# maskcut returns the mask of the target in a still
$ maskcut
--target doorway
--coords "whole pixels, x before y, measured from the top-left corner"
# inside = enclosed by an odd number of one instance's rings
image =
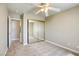
[[[44,39],[45,34],[44,36],[45,29],[45,25],[44,21],[31,20],[29,20],[29,41],[28,39],[29,43],[32,43],[41,41],[45,40]]]
[[[7,22],[7,47],[10,48],[12,43],[15,41],[19,41],[20,43],[20,39],[21,29],[21,23],[19,18],[19,20],[17,19],[8,17]]]
[[[20,21],[18,20],[12,20],[11,23],[11,28],[10,26],[11,32],[11,39],[14,40],[18,40],[19,42],[20,38]]]

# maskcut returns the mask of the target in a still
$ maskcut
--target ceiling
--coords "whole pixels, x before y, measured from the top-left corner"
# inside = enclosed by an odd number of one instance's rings
[[[15,12],[20,14],[24,13],[31,14],[35,14],[36,11],[37,13],[36,6],[38,3],[8,3],[8,10],[12,12]],[[50,3],[50,6],[53,7],[59,8],[61,11],[60,12],[67,10],[71,8],[79,5],[78,3]],[[55,13],[59,13],[54,11],[49,10],[49,12],[48,10],[49,14],[48,12],[49,16],[52,15],[57,14]],[[45,17],[45,14],[44,13],[41,13],[37,14],[38,16]]]

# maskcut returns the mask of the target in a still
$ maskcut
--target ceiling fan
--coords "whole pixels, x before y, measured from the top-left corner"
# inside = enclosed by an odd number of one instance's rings
[[[39,14],[40,12],[44,12],[46,17],[48,16],[48,10],[50,10],[58,12],[61,10],[58,8],[52,7],[51,8],[49,3],[48,3],[42,3],[36,6],[40,9],[34,14]]]

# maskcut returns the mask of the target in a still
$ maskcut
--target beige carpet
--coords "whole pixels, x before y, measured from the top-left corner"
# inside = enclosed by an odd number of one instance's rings
[[[6,55],[7,56],[73,56],[75,55],[70,52],[56,46],[49,43],[45,42],[44,41],[31,44],[30,44],[26,46],[24,46],[17,41],[15,42],[13,42],[11,47],[8,51]]]

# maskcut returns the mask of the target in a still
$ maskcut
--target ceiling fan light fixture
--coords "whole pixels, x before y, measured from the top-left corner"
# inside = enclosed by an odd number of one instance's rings
[[[44,11],[44,9],[41,9],[41,11]]]
[[[42,3],[38,6],[40,9],[35,13],[37,14],[41,12],[44,12],[46,17],[48,16],[48,11],[51,10],[56,12],[60,12],[62,10],[58,9],[60,8],[50,7],[49,3]],[[39,7],[39,6],[40,6],[41,7]]]

